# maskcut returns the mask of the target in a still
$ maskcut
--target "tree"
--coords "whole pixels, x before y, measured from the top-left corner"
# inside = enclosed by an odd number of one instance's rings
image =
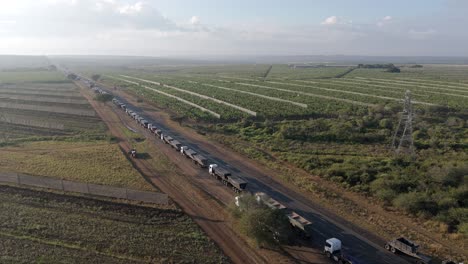
[[[258,201],[255,196],[249,194],[245,194],[238,197],[237,206],[231,211],[234,216],[240,220],[240,230],[247,235],[255,239],[258,246],[272,246],[287,242],[292,234],[289,222],[289,220],[283,212],[279,210],[269,208],[264,204]]]
[[[100,79],[101,75],[97,74],[93,74],[91,77],[91,79],[95,81],[96,82]]]
[[[67,75],[67,78],[73,80],[74,80],[78,77],[77,76],[76,74],[71,73]]]
[[[113,98],[114,97],[110,94],[99,94],[97,95],[96,95],[95,99],[96,101],[104,103],[112,100]]]
[[[240,223],[242,231],[255,239],[256,243],[260,246],[272,246],[287,242],[291,234],[291,230],[289,226],[289,222],[284,213],[278,210],[267,208],[258,208],[245,212],[240,219]]]
[[[389,66],[387,70],[387,72],[394,73],[400,73],[401,71],[400,69],[392,64],[392,65]]]

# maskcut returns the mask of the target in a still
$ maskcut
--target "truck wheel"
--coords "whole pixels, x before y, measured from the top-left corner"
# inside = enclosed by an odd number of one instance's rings
[[[390,249],[390,245],[386,244],[385,245],[385,249],[389,251]]]
[[[396,248],[392,247],[391,247],[390,251],[395,254],[396,252]]]
[[[327,251],[326,254],[327,257],[330,258],[331,258],[331,253]]]

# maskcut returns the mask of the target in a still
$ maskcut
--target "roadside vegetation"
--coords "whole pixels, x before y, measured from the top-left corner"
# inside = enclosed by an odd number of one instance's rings
[[[257,246],[264,247],[275,247],[281,244],[288,243],[292,237],[292,229],[287,217],[283,212],[269,208],[265,205],[258,202],[254,196],[248,194],[239,195],[238,205],[232,204],[229,208],[233,217],[238,221],[237,226],[242,233],[254,239]]]

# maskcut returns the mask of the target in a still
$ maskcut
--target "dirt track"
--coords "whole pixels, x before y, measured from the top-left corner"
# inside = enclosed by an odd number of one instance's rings
[[[232,230],[231,225],[225,212],[224,207],[220,204],[220,200],[232,199],[232,195],[229,195],[225,187],[217,182],[210,179],[196,167],[186,161],[184,157],[173,150],[159,140],[150,135],[145,130],[133,124],[131,119],[123,115],[117,116],[108,105],[100,104],[93,100],[91,92],[80,85],[82,94],[86,97],[98,114],[107,125],[111,133],[116,137],[119,142],[120,147],[124,150],[129,150],[132,146],[118,126],[124,121],[126,125],[148,136],[148,140],[153,142],[155,147],[169,157],[172,161],[176,162],[178,166],[184,173],[179,172],[167,172],[162,174],[154,169],[150,161],[143,159],[136,159],[132,160],[133,164],[141,173],[144,177],[152,182],[161,190],[166,193],[188,214],[192,217],[207,234],[211,238],[218,244],[226,255],[235,263],[291,263],[292,261],[277,253],[270,251],[255,249],[250,246]],[[209,189],[218,194],[214,200],[204,189]],[[190,180],[196,178],[201,179],[197,183]],[[313,263],[328,263],[323,261]],[[322,255],[315,258],[322,259]]]

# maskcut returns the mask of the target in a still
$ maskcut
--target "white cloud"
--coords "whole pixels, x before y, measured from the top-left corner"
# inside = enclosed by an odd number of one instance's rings
[[[388,16],[388,15],[384,17],[377,22],[377,26],[380,27],[382,27],[390,23],[392,23],[390,22],[394,19],[393,18],[392,16]]]
[[[190,22],[191,25],[196,25],[200,24],[200,18],[197,16],[192,16],[189,22]]]
[[[139,13],[143,11],[143,3],[141,2],[137,2],[133,4],[128,4],[118,7],[118,12],[121,14],[131,15]]]
[[[322,22],[320,23],[323,25],[334,25],[338,23],[338,17],[336,16],[331,16],[327,18]]]

